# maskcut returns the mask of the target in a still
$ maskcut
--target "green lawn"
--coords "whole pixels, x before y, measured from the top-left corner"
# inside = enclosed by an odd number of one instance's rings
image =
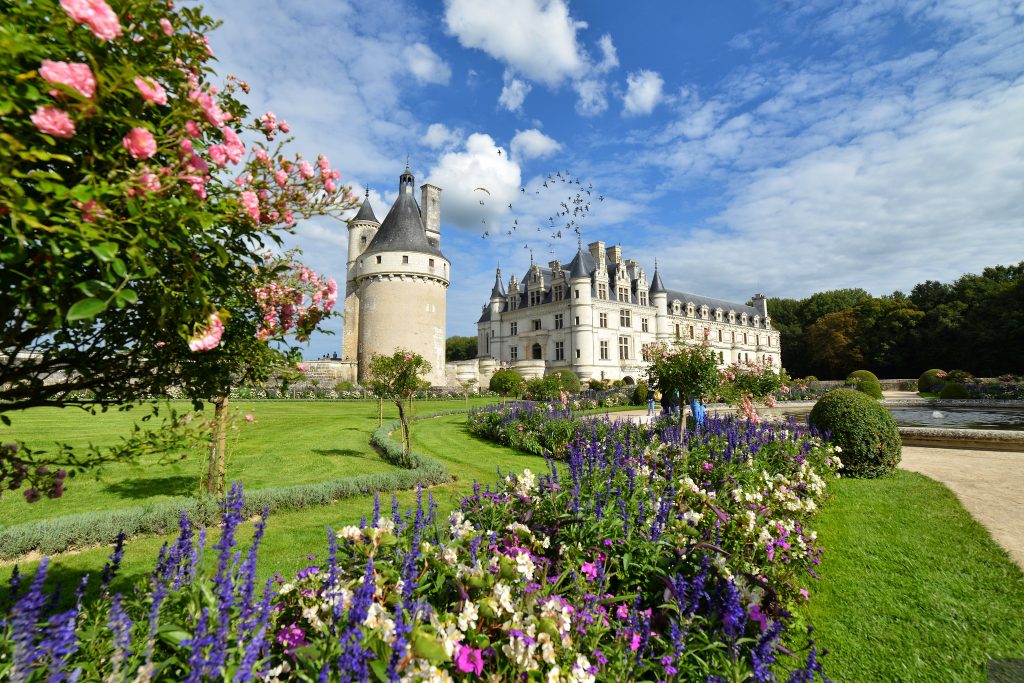
[[[540,472],[545,466],[543,459],[523,454],[473,437],[464,429],[465,415],[458,414],[413,422],[413,449],[440,459],[457,478],[454,482],[430,489],[444,514],[471,490],[473,481],[494,482],[498,466],[504,471],[516,471],[527,467]],[[361,496],[343,500],[331,506],[275,513],[270,519],[260,555],[259,573],[264,579],[278,572],[286,576],[307,565],[306,555],[323,556],[326,550],[326,528],[358,523],[359,518],[372,512],[373,496]],[[172,536],[136,538],[128,542],[119,579],[114,590],[127,590],[130,583],[151,569],[160,544],[172,540]],[[84,573],[96,574],[102,567],[111,549],[95,548],[90,550],[59,555],[50,567],[56,581],[76,583]],[[439,402],[417,404],[420,412],[445,409]],[[403,506],[411,504],[415,498],[414,490],[397,494]],[[0,566],[0,581],[5,581],[14,565]],[[22,562],[21,571],[34,571],[37,562]],[[376,423],[375,416],[361,438],[365,442]],[[239,535],[240,543],[248,542],[249,528]],[[382,497],[383,508],[390,510],[391,497]],[[215,542],[216,532],[212,528],[210,546]]]
[[[377,425],[377,403],[373,401],[321,402],[263,402],[232,402],[233,425],[228,434],[228,480],[240,479],[247,488],[280,487],[392,470],[393,466],[382,461],[368,442],[368,435]],[[64,497],[57,500],[45,499],[27,506],[18,491],[0,495],[0,527],[73,513],[136,505],[196,494],[205,460],[205,446],[174,466],[156,464],[153,457],[137,465],[119,464],[105,466],[98,480],[89,473],[69,481]],[[49,447],[57,440],[79,447],[87,444],[110,445],[118,442],[149,409],[139,408],[128,412],[112,411],[94,416],[79,409],[37,409],[13,416],[13,426],[0,432],[0,441],[20,439],[37,448]],[[413,404],[417,413],[465,408],[465,401],[423,401]],[[397,418],[397,408],[385,403],[385,419]],[[483,405],[495,399],[472,399],[470,405]],[[189,409],[189,403],[172,404],[180,412]],[[250,424],[243,417],[251,413],[256,420]],[[212,417],[212,407],[203,413]]]
[[[825,659],[825,672],[837,681],[984,681],[987,658],[1024,658],[1024,575],[945,486],[918,474],[898,470],[894,476],[873,480],[840,479],[830,486],[834,496],[814,522],[825,554],[806,615],[817,629],[815,638],[831,652]]]

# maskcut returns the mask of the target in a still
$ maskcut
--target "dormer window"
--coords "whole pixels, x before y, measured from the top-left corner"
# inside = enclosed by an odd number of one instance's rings
[[[741,322],[744,326],[748,324],[748,317],[746,313],[743,313],[741,317]]]
[[[673,312],[675,315],[679,315],[681,310],[681,306],[679,302],[677,301],[673,303]]]
[[[721,309],[716,309],[715,313],[715,317],[716,321],[721,322],[723,317],[723,313]]]
[[[736,315],[734,311],[730,311],[729,314],[729,321],[731,324],[735,324],[736,320]]]
[[[709,314],[709,310],[707,306],[705,305],[701,307],[701,318],[704,319],[708,319]]]
[[[695,309],[694,305],[691,303],[687,305],[687,315],[691,317],[695,316]]]

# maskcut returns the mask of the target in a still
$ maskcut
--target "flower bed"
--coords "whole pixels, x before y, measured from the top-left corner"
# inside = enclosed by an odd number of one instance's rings
[[[795,665],[794,680],[812,680],[822,667],[816,647],[796,659],[785,654],[792,625],[788,609],[808,598],[807,586],[820,552],[807,525],[838,462],[831,448],[797,425],[756,425],[731,419],[710,419],[706,429],[681,438],[678,432],[586,420],[563,462],[550,461],[549,473],[506,475],[494,487],[477,487],[447,519],[438,519],[430,498],[405,511],[376,509],[364,523],[328,533],[328,554],[289,580],[255,584],[255,561],[267,517],[261,518],[251,547],[236,551],[235,540],[245,503],[239,485],[233,488],[223,510],[220,540],[211,548],[183,515],[179,540],[162,551],[152,574],[138,590],[56,612],[41,590],[48,566],[44,560],[32,582],[13,578],[12,606],[0,625],[0,677],[19,681],[66,673],[86,680],[362,680],[443,681],[472,679],[570,681],[619,680],[767,680]],[[200,558],[205,553],[217,554],[216,567],[207,572]],[[116,551],[102,579],[107,583],[120,555]]]

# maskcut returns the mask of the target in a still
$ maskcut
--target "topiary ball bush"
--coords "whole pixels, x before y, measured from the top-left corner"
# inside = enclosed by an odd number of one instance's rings
[[[551,381],[558,383],[561,389],[571,393],[576,393],[580,391],[581,387],[581,383],[577,374],[571,370],[562,368],[555,370],[547,376]]]
[[[878,400],[883,398],[881,386],[877,379],[873,379],[860,377],[861,378],[848,378],[848,382],[850,382],[855,386],[856,390]]]
[[[823,433],[828,432],[831,443],[841,448],[840,458],[843,463],[842,475],[863,478],[873,478],[890,473],[900,461],[902,443],[897,425],[891,414],[880,404],[861,392],[850,389],[836,389],[823,396],[815,405],[808,418],[809,424]]]
[[[863,379],[871,380],[877,383],[879,380],[875,374],[867,370],[857,370],[852,372],[847,376],[846,381],[852,383],[856,380]]]
[[[963,383],[956,382],[946,382],[938,396],[942,399],[968,399],[969,395]]]
[[[945,373],[940,369],[930,369],[921,374],[918,380],[918,390],[922,392],[930,392],[940,381],[937,375]]]

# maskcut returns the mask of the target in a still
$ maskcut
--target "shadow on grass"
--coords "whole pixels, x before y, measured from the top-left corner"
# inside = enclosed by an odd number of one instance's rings
[[[322,456],[341,456],[354,457],[362,459],[375,459],[371,455],[361,451],[353,449],[313,449],[312,453]]]
[[[187,496],[194,495],[198,489],[198,482],[196,476],[180,475],[149,478],[132,478],[112,483],[106,486],[104,490],[122,498],[137,499],[149,498],[155,496]]]

